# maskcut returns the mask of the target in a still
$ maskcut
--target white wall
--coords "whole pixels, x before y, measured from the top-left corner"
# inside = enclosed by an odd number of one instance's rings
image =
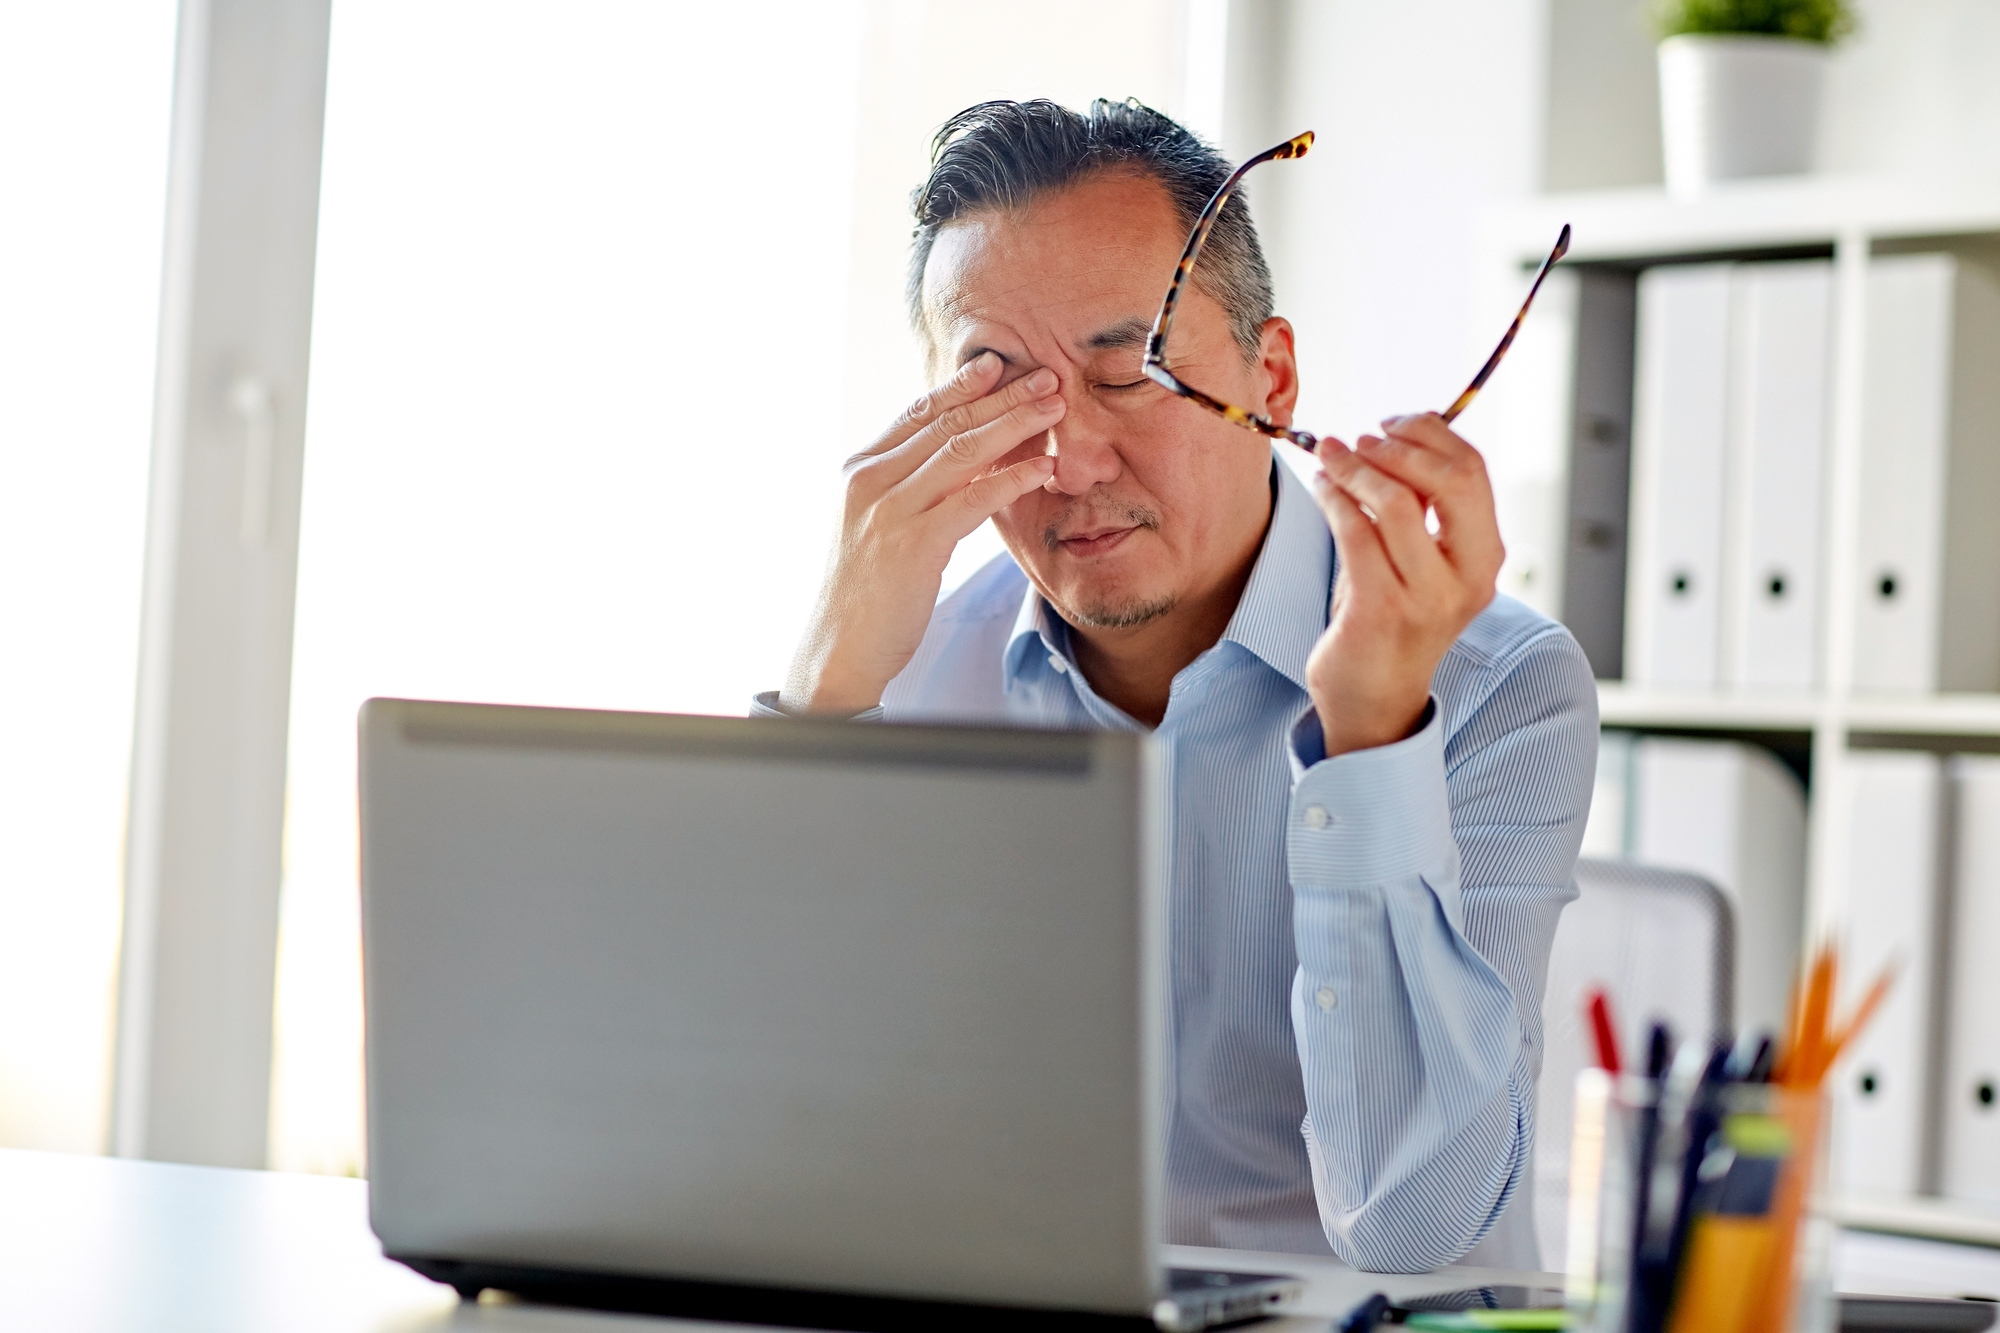
[[[1549,0],[1547,116],[1543,184],[1549,190],[1657,184],[1663,180],[1656,63],[1646,8],[1639,0]]]
[[[1854,0],[1859,22],[1856,34],[1835,51],[1829,71],[1818,159],[1820,170],[1886,172],[1950,169],[1992,170],[2000,153],[2000,81],[1993,77],[1994,61],[2000,57],[2000,7],[1991,0]],[[1551,0],[1549,116],[1545,132],[1547,187],[1556,190],[1659,183],[1661,179],[1652,38],[1639,0]]]
[[[1858,35],[1836,53],[1829,72],[1820,153],[1822,171],[1994,170],[2000,163],[2000,79],[1995,78],[1995,62],[2000,59],[2000,5],[1991,0],[1860,0]]]
[[[1303,386],[1299,418],[1306,428],[1347,438],[1390,414],[1443,408],[1457,395],[1503,330],[1480,321],[1472,240],[1477,212],[1490,201],[1529,193],[1540,183],[1545,0],[1295,0],[1284,9],[1281,132],[1314,129],[1319,140],[1305,161],[1267,166],[1254,198],[1272,252],[1281,309],[1299,328]]]

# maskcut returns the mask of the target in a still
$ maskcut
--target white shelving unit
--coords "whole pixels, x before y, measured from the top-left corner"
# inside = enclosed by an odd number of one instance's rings
[[[1924,696],[1850,695],[1838,700],[1823,693],[1714,693],[1625,686],[1614,682],[1599,682],[1599,700],[1603,726],[1639,729],[1811,732],[1831,716],[1848,736],[1861,735],[1871,739],[1906,736],[1919,748],[1936,748],[1941,743],[1962,739],[1968,749],[1988,748],[1978,742],[2000,743],[2000,694],[1943,694]]]
[[[1524,270],[1537,263],[1564,222],[1573,226],[1571,260],[1628,262],[1831,248],[1836,288],[1834,386],[1831,414],[1822,689],[1809,693],[1689,692],[1602,683],[1599,702],[1605,726],[1809,737],[1814,796],[1835,790],[1855,744],[1928,749],[2000,750],[2000,693],[1910,697],[1856,693],[1853,678],[1862,427],[1861,395],[1868,260],[1878,249],[1936,242],[1939,248],[1992,245],[2000,255],[2000,173],[1946,177],[1805,177],[1745,182],[1719,188],[1697,201],[1673,201],[1657,188],[1545,195],[1495,209],[1478,228],[1483,305],[1498,312],[1518,300]],[[1935,1198],[1840,1200],[1834,1212],[1847,1226],[2000,1247],[2000,1215]],[[1807,929],[1817,934],[1838,918],[1843,831],[1822,798],[1811,803]]]

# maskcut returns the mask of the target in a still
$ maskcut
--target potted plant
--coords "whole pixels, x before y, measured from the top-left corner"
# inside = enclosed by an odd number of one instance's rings
[[[1718,180],[1805,172],[1811,168],[1825,64],[1829,49],[1854,29],[1854,18],[1848,0],[1654,0],[1667,189],[1677,196],[1693,195]]]

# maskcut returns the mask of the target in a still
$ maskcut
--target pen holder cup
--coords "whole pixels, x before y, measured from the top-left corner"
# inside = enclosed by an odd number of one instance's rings
[[[1684,1118],[1662,1105],[1656,1081],[1592,1069],[1578,1075],[1571,1156],[1566,1296],[1577,1328],[1599,1333],[1831,1333],[1833,1310],[1828,1273],[1831,1227],[1815,1188],[1825,1176],[1828,1104],[1822,1091],[1789,1089],[1767,1084],[1731,1084],[1715,1089],[1708,1119]]]

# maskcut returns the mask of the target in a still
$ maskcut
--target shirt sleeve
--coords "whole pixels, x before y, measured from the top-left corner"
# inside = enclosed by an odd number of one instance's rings
[[[1487,1234],[1519,1190],[1530,1187],[1535,1086],[1540,1067],[1542,990],[1557,917],[1574,892],[1574,867],[1588,806],[1597,734],[1595,690],[1588,664],[1567,634],[1552,628],[1515,659],[1480,705],[1448,731],[1435,700],[1422,730],[1403,742],[1325,760],[1317,718],[1309,714],[1293,736],[1295,778],[1286,831],[1298,960],[1290,1004],[1307,1101],[1305,1136],[1321,1220],[1335,1254],[1359,1269],[1426,1272],[1458,1259]]]
[[[752,718],[773,718],[788,719],[797,716],[781,707],[779,701],[780,691],[762,691],[753,696],[748,716]],[[884,707],[879,704],[842,720],[861,722],[874,722],[884,720]]]

